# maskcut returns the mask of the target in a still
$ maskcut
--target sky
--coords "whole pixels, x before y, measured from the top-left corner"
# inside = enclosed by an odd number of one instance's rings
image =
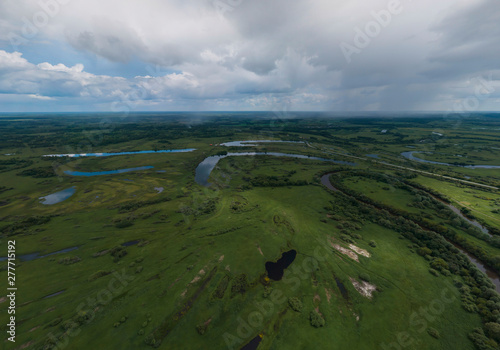
[[[500,0],[191,0],[0,0],[0,112],[159,111],[437,111],[472,112],[500,110]]]

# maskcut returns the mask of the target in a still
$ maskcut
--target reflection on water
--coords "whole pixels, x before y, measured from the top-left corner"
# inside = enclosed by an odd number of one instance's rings
[[[125,169],[121,169],[109,171],[84,172],[76,171],[64,171],[65,174],[73,176],[83,176],[87,177],[104,175],[108,175],[117,174],[135,171],[151,169],[155,167],[151,166],[141,166],[143,167],[138,167]]]
[[[122,152],[106,153],[108,152],[98,153],[93,153],[71,154],[60,154],[44,155],[44,157],[69,157],[73,158],[84,157],[105,157],[123,155],[147,154],[156,153],[182,153],[195,151],[196,149],[190,148],[192,149],[163,150],[154,150],[140,151]]]
[[[40,199],[40,203],[46,205],[51,205],[56,204],[65,200],[72,196],[75,192],[77,188],[73,186],[64,190],[39,198]]]

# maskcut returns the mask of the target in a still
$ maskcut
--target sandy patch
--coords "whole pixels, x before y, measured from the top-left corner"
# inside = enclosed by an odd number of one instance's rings
[[[359,282],[353,278],[349,277],[350,280],[356,290],[362,295],[370,299],[372,298],[372,293],[376,290],[376,286],[365,281],[363,281]]]
[[[32,332],[41,327],[39,326],[35,327],[33,327],[33,328],[28,331],[31,332]]]
[[[197,273],[200,275],[204,275],[205,274],[205,270],[203,269],[202,269]]]
[[[221,255],[221,256],[218,261],[219,263],[223,261],[224,259],[224,255]]]
[[[264,256],[263,252],[262,251],[260,246],[257,246],[257,248],[261,255]]]
[[[333,249],[334,248],[343,254],[358,262],[359,262],[359,259],[357,254],[353,251],[349,249],[343,247],[337,244],[332,244]]]
[[[2,303],[6,301],[8,299],[6,297],[2,297],[1,299],[0,297],[0,303]]]
[[[23,349],[27,348],[33,344],[34,344],[34,341],[29,341],[31,342],[26,343],[22,345],[21,345],[19,349]]]
[[[321,300],[320,296],[318,295],[320,294],[316,294],[313,299],[313,302],[317,302],[316,301],[320,302]]]
[[[181,297],[185,297],[186,293],[187,293],[187,289],[186,289],[181,293]]]
[[[201,277],[197,275],[197,277],[196,275],[190,283],[191,284],[198,282],[201,278]]]
[[[368,258],[371,257],[370,253],[367,251],[356,246],[350,243],[349,248],[354,251],[360,255],[364,256]]]
[[[225,270],[230,271],[230,267],[228,264],[225,268]]]
[[[331,298],[331,294],[329,290],[326,288],[324,288],[327,299],[327,302],[330,303]]]

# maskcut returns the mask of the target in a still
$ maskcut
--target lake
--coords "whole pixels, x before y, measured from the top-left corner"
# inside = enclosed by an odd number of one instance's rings
[[[71,187],[58,192],[42,197],[38,198],[40,199],[40,203],[46,205],[51,205],[59,203],[67,199],[73,195],[76,191],[76,187]]]

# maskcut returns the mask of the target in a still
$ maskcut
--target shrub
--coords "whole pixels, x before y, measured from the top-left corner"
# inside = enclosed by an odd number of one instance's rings
[[[234,280],[231,287],[231,291],[233,296],[238,293],[244,294],[247,290],[249,286],[246,274],[242,274],[238,276],[234,279]]]
[[[132,226],[134,224],[133,221],[127,220],[123,220],[115,223],[115,227],[118,228],[124,228]]]
[[[437,339],[441,338],[439,333],[435,328],[429,327],[427,330],[428,334]]]
[[[354,242],[348,235],[342,234],[340,235],[340,239],[344,241],[345,242],[350,243],[354,243]]]
[[[417,253],[422,256],[430,255],[432,254],[432,250],[426,247],[420,247],[419,249],[418,247]]]
[[[127,255],[127,253],[126,249],[122,246],[116,246],[110,250],[110,253],[114,258],[115,263],[123,257]]]
[[[93,281],[99,278],[107,275],[111,273],[111,272],[100,270],[89,276],[88,281]]]
[[[370,277],[367,273],[361,273],[360,275],[359,273],[359,278],[364,281],[369,282],[370,282],[371,278]]]
[[[377,248],[377,245],[375,241],[371,240],[369,243],[370,246],[375,248],[376,246]]]
[[[500,341],[500,324],[495,322],[488,322],[490,323],[486,323],[485,326],[487,332],[490,337],[497,341]]]
[[[202,324],[196,326],[196,331],[197,329],[198,334],[203,335],[206,331],[208,327],[208,325]]]
[[[310,313],[310,323],[312,326],[317,328],[322,327],[325,325],[325,321],[323,317],[315,310],[312,310]]]
[[[439,272],[431,268],[430,270],[429,268],[429,272],[433,275],[437,277],[439,276]]]
[[[77,257],[79,256],[75,256],[73,257],[67,257],[59,259],[58,262],[60,264],[66,265],[70,265],[81,261],[81,258]]]
[[[303,305],[301,301],[296,297],[291,297],[293,298],[289,298],[288,303],[289,305],[292,309],[293,310],[297,312],[301,312],[303,307]]]

